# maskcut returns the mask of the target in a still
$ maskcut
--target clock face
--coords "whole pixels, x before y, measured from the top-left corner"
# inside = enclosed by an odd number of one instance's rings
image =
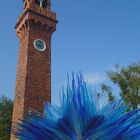
[[[44,41],[40,39],[36,39],[34,42],[34,46],[37,50],[41,51],[45,51],[46,49],[46,45]]]

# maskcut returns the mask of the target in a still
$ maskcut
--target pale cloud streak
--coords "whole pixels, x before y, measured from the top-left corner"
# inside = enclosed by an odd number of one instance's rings
[[[86,73],[88,74],[84,74],[85,81],[86,81],[91,84],[98,84],[106,81],[107,79],[106,74],[102,73]]]

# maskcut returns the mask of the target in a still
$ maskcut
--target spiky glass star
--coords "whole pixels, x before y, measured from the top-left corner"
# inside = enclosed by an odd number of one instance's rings
[[[97,107],[95,99],[92,90],[89,89],[84,81],[83,76],[79,74],[75,79],[73,75],[72,85],[68,80],[67,90],[65,95],[64,89],[61,95],[61,103],[60,107],[54,106],[48,103],[45,106],[44,113],[44,117],[38,117],[30,116],[26,119],[22,121],[22,124],[18,124],[17,127],[16,136],[21,140],[140,140],[140,119],[139,110],[130,111],[126,113],[127,106],[124,105],[122,101],[118,101],[111,103],[100,109]]]

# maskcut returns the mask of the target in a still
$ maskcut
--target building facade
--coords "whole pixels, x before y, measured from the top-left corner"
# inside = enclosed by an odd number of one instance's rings
[[[37,109],[35,110],[42,113],[43,111],[43,103],[47,101],[51,101],[51,42],[52,34],[56,29],[56,24],[57,22],[56,17],[56,13],[52,12],[51,9],[51,5],[50,0],[23,0],[24,4],[24,7],[16,25],[16,34],[18,37],[20,41],[18,63],[16,81],[16,86],[14,102],[13,115],[12,122],[14,123],[18,123],[19,119],[23,119],[26,115],[31,114],[32,109]],[[16,140],[12,134],[11,135],[11,140]],[[14,131],[14,125],[13,123],[12,128]]]

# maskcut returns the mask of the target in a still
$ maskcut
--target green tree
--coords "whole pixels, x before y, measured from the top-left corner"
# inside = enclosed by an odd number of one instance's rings
[[[116,70],[107,72],[107,74],[109,78],[111,81],[112,82],[119,87],[120,93],[120,95],[124,102],[128,105],[129,109],[135,109],[139,107],[140,105],[140,62],[136,63],[133,63],[126,67],[122,67],[118,65],[115,65],[115,69]],[[105,84],[104,83],[101,87],[102,91],[105,93],[107,93],[109,101],[111,101],[115,99],[115,96],[114,98],[111,86],[109,86]]]
[[[8,98],[4,96],[1,96],[0,99],[0,140],[9,140],[10,138],[10,134],[12,115],[13,105],[13,101]]]
[[[112,88],[109,86],[105,84],[102,84],[101,87],[102,93],[107,93],[108,100],[111,102],[115,100],[115,97],[113,95]]]

